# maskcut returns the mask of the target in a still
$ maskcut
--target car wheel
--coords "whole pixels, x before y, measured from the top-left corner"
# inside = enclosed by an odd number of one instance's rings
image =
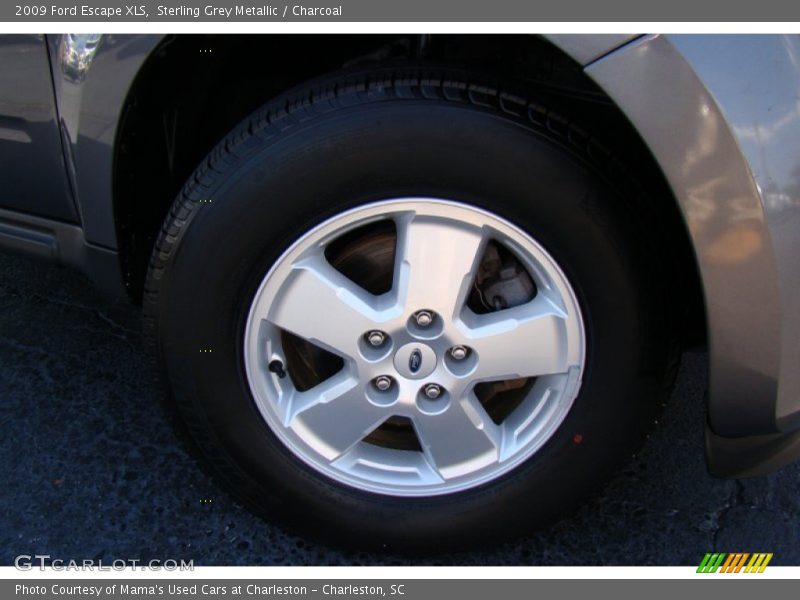
[[[639,446],[663,397],[671,363],[669,326],[648,223],[634,209],[638,200],[591,136],[538,104],[465,72],[400,69],[341,74],[310,84],[264,106],[225,138],[191,177],[172,208],[154,252],[145,291],[145,319],[182,425],[218,479],[255,511],[293,530],[337,544],[434,550],[500,540],[547,523],[572,508]]]

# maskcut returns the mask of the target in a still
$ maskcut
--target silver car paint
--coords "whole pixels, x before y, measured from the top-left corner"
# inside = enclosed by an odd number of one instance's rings
[[[800,291],[800,144],[800,36],[681,36],[669,36],[670,41],[684,56],[717,101],[749,164],[761,196],[778,276],[779,299],[780,359],[776,416],[778,428],[784,431],[800,427]]]
[[[581,65],[587,65],[597,60],[641,36],[632,34],[583,35],[565,34],[552,34],[545,37]]]
[[[785,139],[800,139],[800,123],[797,118],[797,81],[796,40],[775,36],[650,36],[634,42],[587,66],[586,71],[627,114],[650,148],[671,185],[687,223],[702,276],[709,324],[710,370],[709,422],[715,433],[732,437],[794,430],[800,425],[800,382],[796,367],[800,334],[797,273],[792,258],[800,256],[800,241],[795,224],[800,215],[800,198],[790,179],[800,166],[800,154],[795,147],[786,148]],[[774,130],[778,121],[781,135],[768,139],[764,132]],[[759,84],[772,75],[771,91]],[[762,180],[754,178],[755,164]]]

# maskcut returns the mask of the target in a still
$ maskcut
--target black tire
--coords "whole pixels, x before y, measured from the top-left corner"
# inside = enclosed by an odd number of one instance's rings
[[[191,437],[218,478],[254,511],[303,534],[338,545],[436,550],[505,539],[543,525],[570,510],[639,447],[664,397],[673,357],[654,233],[632,183],[592,138],[568,120],[519,95],[508,94],[461,72],[401,70],[340,74],[274,100],[246,120],[219,145],[190,178],[172,208],[153,253],[144,298],[147,332],[157,349],[175,408]],[[587,358],[581,391],[565,421],[548,443],[524,464],[490,484],[455,494],[424,498],[395,498],[362,492],[333,482],[304,465],[279,442],[257,411],[244,374],[242,338],[249,305],[257,286],[275,260],[298,236],[339,212],[371,201],[402,196],[439,197],[478,206],[496,213],[528,232],[556,259],[574,287],[585,318]]]

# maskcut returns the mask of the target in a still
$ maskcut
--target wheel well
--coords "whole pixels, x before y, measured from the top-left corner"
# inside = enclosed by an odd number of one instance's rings
[[[206,155],[238,122],[271,98],[310,79],[347,66],[409,59],[477,70],[524,86],[592,130],[645,186],[675,247],[676,281],[690,300],[686,310],[686,338],[689,343],[703,342],[706,329],[701,287],[689,237],[672,193],[643,141],[613,102],[587,77],[579,65],[541,37],[525,35],[264,35],[168,35],[146,61],[128,93],[117,135],[114,165],[113,201],[121,266],[129,297],[139,303],[150,254],[169,207],[187,178]]]

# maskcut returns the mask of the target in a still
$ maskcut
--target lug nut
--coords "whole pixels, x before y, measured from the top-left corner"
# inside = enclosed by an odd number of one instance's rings
[[[386,335],[380,331],[375,330],[369,332],[366,337],[368,341],[372,346],[376,347],[382,345],[386,338]]]
[[[428,327],[433,321],[433,315],[430,311],[422,310],[415,313],[414,317],[418,326],[423,327]]]
[[[441,387],[437,384],[432,383],[425,386],[423,390],[426,397],[430,399],[437,399],[441,395],[443,391]]]
[[[459,361],[467,357],[468,351],[467,347],[461,345],[457,345],[450,349],[450,354],[452,358]]]
[[[385,391],[389,389],[392,385],[392,378],[388,376],[383,375],[378,377],[374,380],[374,384],[377,389],[381,391]]]

